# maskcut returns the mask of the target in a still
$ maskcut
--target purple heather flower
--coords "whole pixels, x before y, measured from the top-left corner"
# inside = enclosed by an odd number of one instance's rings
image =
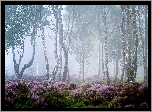
[[[101,85],[99,84],[95,84],[91,86],[94,87],[97,89],[101,87]]]
[[[131,105],[127,105],[123,108],[135,108],[135,105],[133,104],[129,104]]]
[[[72,96],[73,95],[77,95],[81,93],[83,91],[80,89],[76,89],[74,90],[73,90],[70,92]]]
[[[126,96],[122,98],[126,99],[128,97]]]
[[[52,88],[52,85],[48,85],[47,88],[48,89]]]
[[[103,93],[108,87],[109,86],[102,85],[98,90],[98,91]]]
[[[141,103],[139,108],[148,108],[148,104],[146,102],[142,102],[144,103]]]
[[[60,82],[56,82],[53,86],[57,88],[57,89],[61,89],[59,88],[63,85],[67,85],[63,82],[61,80]]]
[[[138,91],[142,91],[146,86],[145,85],[141,85],[138,89]]]
[[[34,100],[35,96],[34,93],[32,93],[32,97]]]

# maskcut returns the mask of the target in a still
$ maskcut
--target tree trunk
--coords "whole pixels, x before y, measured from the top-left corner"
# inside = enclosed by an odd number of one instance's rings
[[[130,6],[127,5],[127,35],[128,41],[127,46],[128,44],[128,57],[126,57],[127,59],[127,63],[126,67],[127,71],[127,76],[130,76],[131,74],[131,45],[130,32],[130,14],[129,10]]]
[[[82,66],[83,76],[83,83],[84,81],[84,52],[82,55],[82,60],[83,68]]]
[[[69,69],[68,71],[68,51],[65,46],[63,47],[65,59],[65,64],[64,68],[63,77],[62,81],[65,82],[68,74]]]
[[[103,76],[102,80],[103,82],[105,75],[104,69],[104,65],[103,54],[103,42],[102,44],[102,70],[103,74],[102,78]]]
[[[61,77],[62,63],[62,54],[63,40],[63,27],[61,15],[62,6],[61,4],[58,12],[60,13],[58,13],[59,15],[59,41],[60,49],[59,47],[60,54],[59,58],[60,56],[60,60],[59,63],[60,61],[59,68],[60,68],[59,71],[58,78],[59,76],[59,81],[61,81]]]
[[[148,56],[147,52],[147,48],[148,44],[147,46],[148,38],[148,25],[147,27],[148,23],[148,17],[147,16],[148,6],[145,6],[145,60],[144,73],[144,82],[147,86],[148,84],[148,68],[147,65],[148,59],[147,55]]]
[[[55,39],[55,43],[54,46],[55,44],[55,49],[54,53],[56,62],[57,64],[54,69],[52,73],[52,77],[51,80],[53,83],[55,81],[55,77],[57,73],[59,66],[60,62],[59,64],[59,59],[57,53],[57,30],[56,33],[56,37],[53,39]]]
[[[106,34],[105,39],[105,74],[107,78],[107,85],[111,84],[110,83],[109,75],[108,70],[108,66],[107,68],[108,62],[108,57],[107,44],[107,30],[106,21],[106,17],[105,6],[103,6],[103,13],[104,25],[105,29],[104,27],[105,31],[105,36]]]
[[[15,48],[16,47],[12,46],[12,50],[13,56],[14,67],[15,73],[17,77],[17,79],[21,79],[23,74],[26,68],[27,69],[28,68],[33,64],[35,52],[35,44],[36,46],[35,39],[35,35],[36,31],[34,27],[33,31],[32,35],[31,35],[33,39],[34,43],[33,41],[34,45],[33,43],[33,50],[32,59],[27,63],[29,64],[24,64],[24,66],[19,74],[19,67],[21,60],[22,56],[23,58],[24,48],[24,42],[23,45],[23,52],[21,56],[20,54],[19,64],[16,63],[15,54],[14,52]]]
[[[131,81],[134,82],[136,77],[137,69],[137,52],[138,48],[137,50],[138,46],[138,35],[136,21],[136,17],[135,12],[136,14],[135,10],[135,6],[133,4],[132,9],[133,13],[132,11],[133,15],[133,29],[134,27],[133,33],[135,37],[135,42],[134,47],[135,45],[134,49],[134,53],[133,62],[133,67],[132,65],[133,70],[131,76]]]
[[[99,60],[98,58],[99,62],[99,67],[98,76],[98,80],[100,75],[101,74],[100,67],[101,66],[100,61],[100,56],[101,58],[100,53],[100,40],[99,43]]]
[[[122,70],[121,81],[123,82],[124,73],[125,67],[125,54],[126,56],[125,51],[125,45],[124,32],[124,6],[122,4],[121,8],[122,12],[122,16],[121,27],[121,33],[122,41],[123,55],[123,66]]]
[[[116,73],[114,81],[115,83],[116,81],[118,78],[117,79],[118,73],[118,60],[116,60]]]
[[[57,64],[54,69],[52,73],[51,81],[54,82],[55,81],[55,77],[59,68],[60,61],[59,63],[60,60],[57,53],[57,34],[59,29],[59,25],[58,22],[59,24],[58,11],[58,6],[56,6],[52,5],[52,8],[54,16],[56,20],[56,25],[55,38],[54,37],[55,41],[55,45],[54,43],[55,47],[54,54],[55,55],[55,59]]]
[[[100,26],[101,28],[100,21],[100,13],[98,11],[98,17],[99,31],[99,35],[98,39],[99,43],[99,55],[98,62],[99,60],[99,65],[98,78],[98,80],[101,74],[101,68],[100,70],[101,66],[101,59],[100,61],[101,57],[101,32],[100,28],[101,30]]]
[[[146,51],[145,47],[148,46],[144,44],[147,44],[147,38],[146,40],[147,36],[147,21],[146,23],[147,19],[147,15],[145,15],[145,21],[146,19],[145,24],[146,28],[145,29],[145,43],[143,37],[141,30],[142,30],[141,27],[140,17],[141,17],[139,10],[140,10],[142,6],[139,6],[138,13],[139,21],[138,19],[139,23],[139,33],[141,38],[142,44],[143,57],[143,61],[144,73],[144,77],[143,82],[146,84],[148,84],[148,77],[146,80],[147,75],[146,70],[147,65],[146,62],[146,58],[145,57],[147,56],[146,53],[145,49]],[[147,14],[146,8],[145,10],[145,14]]]
[[[42,42],[44,50],[45,61],[46,65],[46,80],[50,79],[49,78],[49,65],[48,61],[46,48],[45,44],[45,40],[44,29],[42,22],[42,18],[41,14],[42,10],[42,5],[39,5],[40,10],[39,14],[40,12],[40,28],[42,32],[41,39],[42,37]]]

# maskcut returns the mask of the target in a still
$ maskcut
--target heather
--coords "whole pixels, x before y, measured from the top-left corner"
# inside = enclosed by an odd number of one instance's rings
[[[112,84],[108,86],[101,83],[85,84],[76,84],[72,82],[68,84],[65,82],[60,81],[58,82],[53,83],[48,80],[39,81],[35,80],[30,80],[32,81],[27,82],[23,80],[15,80],[11,81],[7,81],[5,84],[5,107],[8,108],[148,108],[148,87],[144,85],[137,83],[130,84],[122,82],[117,84]]]

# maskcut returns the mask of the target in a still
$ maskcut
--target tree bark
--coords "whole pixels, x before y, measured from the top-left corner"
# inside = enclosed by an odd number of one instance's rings
[[[40,12],[40,28],[42,32],[41,39],[42,37],[42,42],[44,50],[45,61],[46,65],[46,80],[50,79],[49,78],[49,65],[48,61],[46,48],[45,44],[45,40],[44,29],[42,22],[42,18],[41,14],[42,10],[42,5],[39,5],[40,10],[39,14]]]
[[[36,31],[34,26],[33,32],[31,36],[32,36],[34,42],[33,46],[33,50],[32,59],[27,63],[29,64],[24,64],[24,66],[19,74],[19,67],[21,60],[22,56],[23,58],[24,48],[24,42],[23,45],[23,52],[21,56],[20,54],[19,64],[16,63],[15,55],[14,50],[15,50],[15,46],[12,46],[12,50],[13,56],[14,67],[15,73],[17,77],[17,79],[21,79],[23,74],[26,68],[27,69],[28,68],[33,64],[35,52],[35,43],[36,45],[35,40],[35,36],[34,38]]]
[[[117,79],[118,73],[118,60],[116,60],[116,73],[115,77],[114,82],[116,82],[118,78]]]
[[[64,81],[65,83],[68,73],[69,69],[68,71],[68,51],[65,46],[65,44],[63,48],[64,51],[65,63],[63,75],[63,77],[62,81]]]
[[[131,81],[134,82],[135,82],[136,75],[137,71],[137,52],[138,48],[137,50],[138,46],[138,35],[136,21],[136,16],[135,12],[136,14],[135,10],[135,6],[133,4],[132,8],[133,18],[133,30],[134,28],[133,33],[135,37],[134,50],[133,65],[132,63],[133,67],[132,65],[133,70],[131,74]]]
[[[148,23],[148,17],[147,16],[148,6],[145,6],[145,60],[144,73],[144,82],[147,86],[148,84],[148,66],[147,68],[148,56],[147,58],[148,54],[147,51],[148,47],[147,49],[148,43],[147,44],[148,40],[148,25],[147,27]]]
[[[107,65],[108,63],[108,57],[107,44],[107,30],[106,21],[106,17],[105,6],[103,6],[103,13],[104,25],[105,29],[104,27],[105,33],[105,74],[107,78],[107,85],[111,84],[110,83],[109,74]]]
[[[59,20],[58,15],[58,7],[59,6],[55,5],[56,6],[52,5],[52,8],[54,16],[56,20],[56,27],[55,25],[56,29],[55,34],[55,39],[54,37],[55,41],[55,45],[54,43],[55,47],[54,53],[56,62],[57,63],[52,73],[51,80],[53,83],[55,81],[55,77],[59,68],[60,61],[59,63],[60,60],[57,53],[57,35],[59,28],[59,23],[58,25]]]
[[[122,44],[123,50],[122,48],[123,52],[123,66],[122,70],[121,81],[123,82],[124,73],[125,69],[125,55],[126,57],[125,45],[124,32],[124,5],[121,6],[122,14],[121,27],[121,32]]]

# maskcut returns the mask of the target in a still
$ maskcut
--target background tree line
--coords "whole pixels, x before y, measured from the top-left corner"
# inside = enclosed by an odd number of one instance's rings
[[[62,13],[63,9],[63,5],[46,5],[48,6],[40,5],[5,5],[5,49],[8,54],[8,48],[12,48],[13,59],[14,67],[15,72],[18,79],[22,78],[24,71],[32,65],[34,60],[36,43],[36,38],[41,38],[43,46],[45,61],[46,75],[46,79],[51,78],[52,81],[59,80],[70,82],[69,81],[70,76],[69,71],[69,53],[73,55],[79,64],[79,71],[78,69],[79,76],[82,76],[84,81],[85,72],[90,63],[89,63],[92,53],[95,49],[94,45],[98,45],[98,51],[96,55],[98,55],[98,78],[102,75],[106,80],[109,86],[110,82],[108,63],[113,61],[115,65],[115,81],[117,80],[119,66],[123,67],[122,68],[121,81],[134,82],[137,74],[137,70],[138,66],[144,66],[144,83],[148,84],[148,30],[148,6],[144,5],[66,5],[64,9],[65,13],[64,16]],[[54,33],[54,53],[56,64],[51,74],[49,74],[49,65],[47,53],[46,49],[50,49],[45,46],[46,41],[44,31],[46,26],[51,29]],[[22,59],[24,55],[24,44],[25,38],[29,38],[30,37],[33,48],[32,56],[29,62],[27,63],[20,69],[20,64]],[[19,57],[18,64],[15,56],[14,49],[19,49],[18,52]],[[48,20],[51,15],[54,19]]]

